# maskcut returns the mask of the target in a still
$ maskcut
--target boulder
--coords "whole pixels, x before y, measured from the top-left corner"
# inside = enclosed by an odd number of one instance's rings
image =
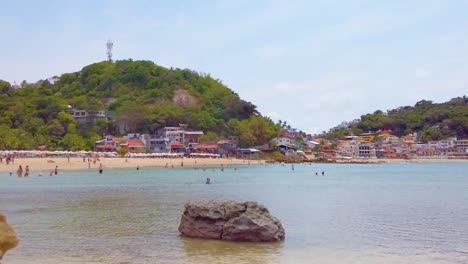
[[[184,235],[190,237],[225,240],[236,241],[263,242],[283,241],[285,237],[285,232],[280,221],[271,215],[265,207],[254,202],[247,202],[241,203],[230,201],[220,202],[222,201],[207,201],[209,202],[187,203],[179,226],[179,231]]]
[[[10,225],[6,222],[6,218],[4,214],[0,212],[0,260],[1,260],[5,253],[9,250],[16,247],[18,244],[18,239],[14,231]]]

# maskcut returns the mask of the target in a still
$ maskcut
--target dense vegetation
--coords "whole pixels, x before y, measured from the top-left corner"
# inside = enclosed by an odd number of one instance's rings
[[[106,133],[123,134],[130,132],[145,133],[153,133],[158,129],[165,126],[176,126],[181,123],[188,124],[191,129],[199,129],[205,131],[204,140],[223,138],[230,135],[239,135],[242,144],[247,146],[263,144],[275,136],[279,128],[270,119],[260,115],[253,104],[240,99],[238,95],[217,80],[208,75],[199,73],[186,69],[168,69],[147,61],[122,60],[114,63],[100,62],[85,67],[79,72],[64,74],[60,76],[30,84],[23,82],[21,89],[13,90],[8,82],[0,81],[0,149],[33,149],[40,145],[46,145],[51,149],[63,149],[72,150],[92,148],[94,142]],[[68,112],[69,105],[76,109],[91,110],[107,110],[113,117],[109,120],[99,120],[95,125],[80,125]]]
[[[415,107],[409,106],[401,107],[397,109],[390,110],[385,113],[379,110],[371,114],[362,115],[359,121],[353,123],[346,127],[332,129],[326,136],[329,138],[340,138],[346,135],[353,134],[357,135],[363,132],[374,131],[381,129],[391,129],[397,137],[413,133],[418,133],[418,140],[425,142],[432,140],[438,140],[450,137],[468,138],[468,98],[464,96],[455,98],[447,102],[438,104],[431,101],[423,100],[415,104]]]

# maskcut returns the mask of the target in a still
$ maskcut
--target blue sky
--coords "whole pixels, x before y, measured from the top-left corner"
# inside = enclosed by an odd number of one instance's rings
[[[363,1],[262,0],[202,1],[20,1],[0,1],[2,12],[0,16],[0,78],[10,82],[26,80],[31,82],[67,72],[79,71],[85,65],[106,59],[105,43],[109,37],[114,41],[114,59],[145,59],[167,67],[187,68],[207,73],[221,80],[243,98],[254,103],[263,114],[276,119],[286,120],[293,126],[311,133],[316,133],[378,109],[385,110],[404,105],[413,105],[422,98],[442,102],[454,97],[468,95],[468,1],[461,0]]]

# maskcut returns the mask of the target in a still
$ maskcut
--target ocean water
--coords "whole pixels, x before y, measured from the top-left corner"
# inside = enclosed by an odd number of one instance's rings
[[[289,165],[259,165],[228,167],[222,173],[218,168],[205,171],[187,168],[127,170],[105,170],[101,176],[95,171],[60,172],[58,176],[19,178],[0,173],[0,210],[5,212],[21,239],[19,247],[7,253],[3,262],[9,264],[46,263],[289,263],[468,263],[468,163],[396,163],[390,164],[296,164],[294,172]],[[239,243],[183,238],[176,230],[186,201],[224,199],[240,201],[254,200],[264,205],[281,220],[286,231],[285,242],[263,244]],[[212,178],[212,185],[204,184],[206,177]],[[325,176],[319,175],[324,170]]]

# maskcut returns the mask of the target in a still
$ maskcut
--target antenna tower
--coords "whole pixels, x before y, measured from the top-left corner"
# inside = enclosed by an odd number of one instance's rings
[[[112,57],[113,42],[109,39],[106,44],[107,48],[107,57],[109,62],[113,62]]]

